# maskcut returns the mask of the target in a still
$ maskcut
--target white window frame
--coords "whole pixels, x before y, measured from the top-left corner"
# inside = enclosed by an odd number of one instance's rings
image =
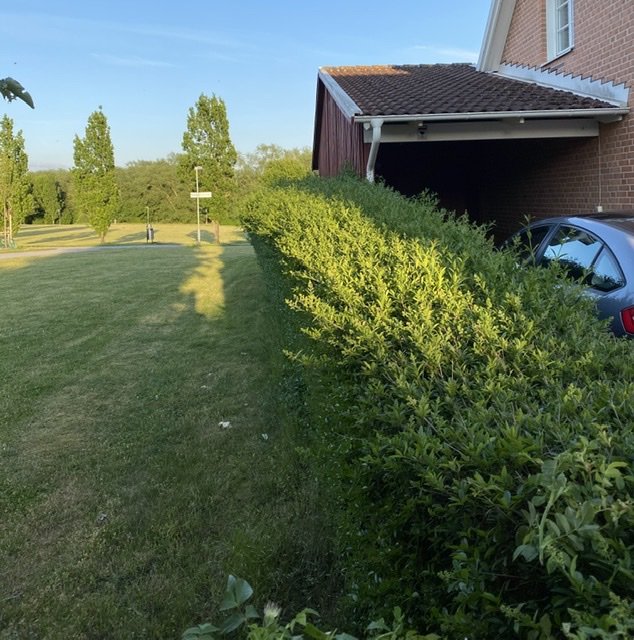
[[[547,0],[546,4],[547,10],[546,22],[547,32],[547,54],[548,62],[565,54],[572,50],[574,45],[574,0]],[[568,44],[565,48],[560,46],[560,35],[567,31],[568,38]],[[561,14],[561,10],[564,6],[567,20],[566,24],[560,24],[559,18]]]

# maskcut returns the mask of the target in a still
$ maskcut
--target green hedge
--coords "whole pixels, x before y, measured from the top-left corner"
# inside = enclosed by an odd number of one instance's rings
[[[346,612],[360,621],[401,606],[420,631],[435,631],[449,638],[631,637],[634,633],[632,546],[634,542],[633,482],[634,368],[632,342],[612,338],[576,286],[562,286],[555,270],[519,269],[512,254],[494,250],[484,230],[438,209],[432,199],[407,200],[387,189],[348,178],[310,179],[298,185],[265,190],[250,202],[244,221],[248,230],[274,247],[295,289],[290,305],[304,314],[316,351],[337,371],[340,394],[348,399],[339,423],[327,428],[331,468],[340,469],[341,542],[351,600]],[[336,418],[335,404],[325,409]]]

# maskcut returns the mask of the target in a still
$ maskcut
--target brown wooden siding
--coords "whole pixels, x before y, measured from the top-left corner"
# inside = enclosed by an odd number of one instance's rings
[[[327,90],[323,89],[324,93],[321,105],[321,111],[316,117],[320,119],[318,126],[319,136],[316,168],[321,176],[328,177],[335,176],[348,167],[352,168],[359,176],[365,176],[369,148],[369,144],[363,143],[363,132],[362,125],[354,123],[343,114]]]

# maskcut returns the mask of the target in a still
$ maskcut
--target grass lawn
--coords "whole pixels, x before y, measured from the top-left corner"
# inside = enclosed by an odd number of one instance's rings
[[[75,224],[71,225],[23,225],[15,239],[18,250],[30,250],[62,247],[93,246],[101,245],[98,236],[88,225]],[[197,238],[197,224],[171,224],[155,223],[153,227],[155,233],[154,238],[155,244],[176,244],[188,246],[196,245]],[[106,236],[105,245],[130,245],[146,243],[146,228],[145,224],[119,223],[111,226]],[[245,235],[238,226],[220,226],[219,233],[221,245],[246,243]],[[217,244],[214,225],[201,225],[201,245]]]
[[[27,255],[0,261],[0,545],[0,638],[178,638],[186,627],[210,618],[230,572],[249,580],[262,597],[307,597],[329,552],[311,480],[296,445],[297,421],[293,406],[300,401],[281,353],[283,339],[250,244],[224,246],[122,249],[40,257]],[[19,241],[33,248],[42,226],[20,232]],[[72,242],[60,229],[55,242]]]

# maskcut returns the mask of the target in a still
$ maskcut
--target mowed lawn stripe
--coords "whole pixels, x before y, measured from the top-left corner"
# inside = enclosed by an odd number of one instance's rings
[[[0,624],[0,637],[176,637],[185,626],[205,616],[235,557],[232,541],[256,531],[260,544],[274,554],[278,541],[268,522],[291,517],[297,508],[277,495],[283,481],[283,434],[276,425],[276,381],[282,362],[281,349],[252,249],[247,245],[234,247],[115,250],[0,262],[0,334],[2,390],[0,432]]]

